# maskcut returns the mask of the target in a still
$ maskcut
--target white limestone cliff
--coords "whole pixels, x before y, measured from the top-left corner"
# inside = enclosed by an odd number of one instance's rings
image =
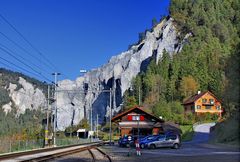
[[[162,57],[162,53],[164,49],[171,55],[178,52],[182,49],[183,42],[179,41],[177,31],[173,23],[173,18],[165,19],[160,23],[150,32],[146,32],[146,38],[138,44],[133,46],[128,50],[118,55],[111,58],[109,62],[98,68],[88,72],[83,76],[76,79],[76,81],[64,80],[59,82],[59,88],[64,91],[59,91],[58,100],[58,106],[60,109],[57,115],[58,117],[58,128],[62,129],[70,125],[71,123],[76,124],[84,117],[90,118],[91,106],[93,113],[93,121],[95,121],[97,113],[100,117],[100,123],[104,121],[109,114],[109,91],[102,91],[111,89],[113,90],[112,97],[112,108],[113,114],[120,110],[120,106],[124,92],[131,86],[131,81],[141,70],[145,66],[149,63],[149,58],[156,54],[157,61]],[[72,106],[71,102],[74,102],[75,106]]]
[[[2,106],[3,109],[5,113],[7,113],[12,110],[12,109],[14,105],[17,109],[17,113],[16,116],[25,112],[26,109],[37,109],[41,108],[43,110],[46,105],[46,98],[42,90],[38,88],[35,88],[31,83],[27,82],[24,78],[20,77],[19,76],[18,84],[22,86],[21,87],[20,89],[17,89],[17,85],[15,84],[9,83],[8,89],[7,89],[9,93],[9,97],[10,97],[12,101]]]

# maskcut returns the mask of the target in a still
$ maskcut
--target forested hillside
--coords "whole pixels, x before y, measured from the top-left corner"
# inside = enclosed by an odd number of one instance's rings
[[[224,118],[227,119],[239,111],[239,76],[240,35],[240,1],[236,0],[200,0],[196,1],[188,0],[172,0],[170,7],[170,16],[174,18],[178,31],[180,32],[179,39],[187,35],[191,35],[188,39],[188,43],[183,47],[182,52],[171,57],[165,52],[157,65],[154,56],[146,71],[138,75],[133,82],[133,92],[129,90],[125,95],[125,106],[137,104],[139,97],[139,89],[141,94],[140,99],[146,107],[150,107],[155,115],[162,116],[167,120],[173,120],[180,123],[185,123],[194,117],[190,114],[187,117],[183,115],[183,108],[181,105],[184,99],[194,94],[199,90],[204,91],[208,90],[214,93],[222,102],[224,110]],[[234,131],[231,130],[234,135],[239,134],[238,125],[238,118],[234,122]],[[222,142],[226,141],[227,136],[222,136],[218,142]],[[237,136],[230,140],[237,140]]]
[[[17,109],[19,109],[14,103],[9,95],[9,87],[10,83],[13,84],[17,85],[15,91],[17,91],[22,88],[23,88],[21,84],[19,84],[19,77],[20,77],[24,78],[27,82],[31,83],[35,88],[39,88],[40,89],[46,94],[47,88],[47,84],[46,84],[35,79],[22,74],[17,72],[15,72],[1,68],[0,69],[0,131],[0,139],[1,139],[6,136],[12,139],[12,140],[17,139],[21,139],[21,140],[25,139],[34,138],[41,136],[42,126],[42,120],[44,117],[44,112],[42,112],[41,108],[37,109],[26,109],[25,113],[21,114],[17,114]],[[12,108],[12,110],[7,113],[2,109],[2,105],[9,103],[9,102],[13,103]],[[28,94],[22,93],[21,94],[22,96],[26,95]],[[25,96],[28,97],[32,97],[30,96]]]

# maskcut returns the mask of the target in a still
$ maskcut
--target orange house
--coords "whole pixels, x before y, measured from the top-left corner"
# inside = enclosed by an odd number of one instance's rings
[[[208,112],[213,114],[214,113],[219,115],[220,118],[223,111],[222,112],[221,102],[217,99],[215,95],[208,91],[204,92],[200,92],[199,90],[198,94],[194,95],[190,97],[186,100],[185,100],[183,104],[185,111],[185,113],[188,112],[196,113],[198,115],[203,113],[207,113]]]

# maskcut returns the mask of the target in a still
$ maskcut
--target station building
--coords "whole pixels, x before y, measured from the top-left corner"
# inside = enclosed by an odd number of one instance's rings
[[[144,111],[142,107],[134,107],[132,108],[119,114],[112,118],[112,122],[113,122],[117,123],[122,137],[125,135],[138,135],[138,129],[139,131],[139,135],[144,136],[149,135],[162,133],[164,132],[163,127],[164,120],[149,113],[145,111]]]

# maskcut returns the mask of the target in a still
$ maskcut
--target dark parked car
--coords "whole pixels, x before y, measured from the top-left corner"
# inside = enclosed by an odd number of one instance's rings
[[[138,138],[138,136],[129,136],[125,135],[127,136],[121,137],[119,138],[118,143],[120,147],[129,147],[127,146],[135,147],[135,142]],[[140,141],[143,137],[144,139],[144,136],[139,136]],[[127,139],[130,137],[131,137],[131,140]]]
[[[130,136],[131,138],[131,140],[127,139],[130,137],[128,136],[123,136],[125,137],[120,137],[118,141],[119,146],[122,147],[127,147],[128,145],[132,145],[134,142],[134,140],[132,136]]]

